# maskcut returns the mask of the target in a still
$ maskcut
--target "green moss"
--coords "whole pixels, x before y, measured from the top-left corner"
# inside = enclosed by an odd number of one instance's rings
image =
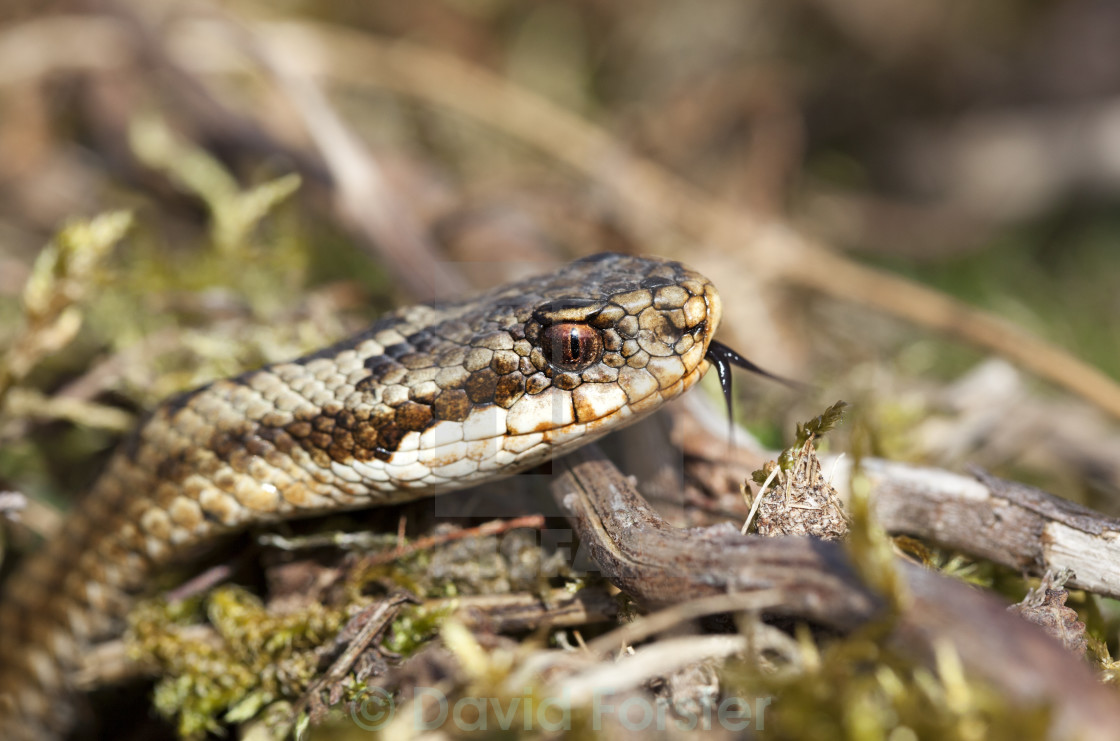
[[[78,334],[83,322],[82,305],[98,283],[101,268],[113,247],[121,240],[132,225],[132,215],[124,211],[103,214],[88,220],[75,220],[63,228],[38,256],[22,293],[22,326],[0,359],[0,403],[14,385],[22,381],[38,365],[70,344]]]
[[[898,550],[927,568],[938,571],[944,575],[983,588],[990,588],[994,585],[996,565],[985,561],[978,561],[962,554],[948,552],[932,547],[917,539],[910,536],[893,536],[892,542]],[[1021,589],[1020,596],[1026,592],[1025,587]],[[1022,579],[1018,578],[1018,584],[1022,586]]]
[[[802,453],[805,445],[810,439],[817,441],[840,424],[844,416],[844,411],[849,405],[843,401],[837,401],[818,416],[803,423],[797,423],[794,443],[780,452],[778,460],[778,464],[783,472],[791,470]],[[752,472],[752,481],[760,486],[764,484],[769,476],[772,469],[766,467]]]
[[[415,652],[438,634],[445,620],[453,614],[456,608],[453,602],[447,602],[440,607],[432,609],[421,606],[411,606],[404,609],[393,623],[392,628],[384,645],[388,649],[407,657]]]
[[[154,692],[154,705],[163,716],[176,720],[180,736],[186,739],[200,738],[207,732],[218,732],[223,722],[240,722],[251,718],[263,707],[277,699],[298,697],[314,679],[318,660],[314,650],[339,631],[346,621],[346,611],[314,603],[299,611],[280,615],[268,612],[257,598],[237,586],[218,588],[206,599],[173,604],[157,601],[142,603],[131,615],[127,640],[133,657],[156,663],[162,673]],[[219,639],[188,628],[200,623],[205,612]]]

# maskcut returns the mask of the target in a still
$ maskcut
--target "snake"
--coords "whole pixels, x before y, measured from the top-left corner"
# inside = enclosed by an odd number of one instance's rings
[[[760,370],[713,338],[721,319],[721,299],[712,281],[674,260],[608,253],[581,259],[553,272],[509,284],[474,297],[406,307],[384,315],[364,331],[305,357],[270,365],[178,394],[154,408],[114,453],[92,487],[68,513],[58,533],[20,563],[4,585],[0,606],[0,738],[33,741],[62,739],[75,725],[81,705],[67,679],[83,653],[96,643],[122,634],[129,609],[159,569],[222,537],[266,523],[310,515],[378,506],[461,490],[530,468],[645,416],[692,387],[714,365],[728,394],[729,364]]]

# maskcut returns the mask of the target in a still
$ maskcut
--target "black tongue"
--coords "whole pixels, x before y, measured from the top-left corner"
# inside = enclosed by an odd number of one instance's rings
[[[710,341],[706,357],[716,369],[727,407],[729,424],[732,418],[732,389],[731,366],[733,365],[783,384],[791,388],[798,389],[807,388],[803,384],[780,377],[765,370],[742,356],[737,352],[724,344],[714,341]]]

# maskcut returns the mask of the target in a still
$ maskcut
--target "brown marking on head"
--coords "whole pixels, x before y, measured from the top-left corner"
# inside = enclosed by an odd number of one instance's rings
[[[470,412],[472,406],[467,391],[460,389],[450,389],[441,392],[436,398],[433,405],[433,410],[436,418],[442,420],[460,422],[466,419]]]
[[[496,384],[494,396],[495,403],[502,407],[507,409],[513,405],[520,397],[524,395],[526,382],[524,375],[518,372],[509,374],[501,377]]]
[[[476,404],[490,403],[494,402],[496,389],[499,377],[488,367],[472,373],[467,381],[465,386],[467,394],[471,401]]]
[[[395,418],[396,425],[406,431],[422,432],[433,423],[431,406],[410,401],[402,404],[396,409]]]

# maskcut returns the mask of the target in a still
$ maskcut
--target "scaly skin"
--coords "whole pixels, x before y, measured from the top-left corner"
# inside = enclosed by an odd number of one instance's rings
[[[5,586],[0,606],[0,739],[36,741],[60,738],[74,723],[74,706],[65,675],[89,644],[119,634],[134,596],[161,566],[199,545],[252,525],[322,512],[376,506],[464,488],[526,469],[647,414],[692,386],[709,367],[705,356],[721,316],[719,295],[708,280],[675,262],[617,255],[601,255],[573,263],[558,272],[503,287],[476,298],[435,306],[415,306],[386,315],[365,332],[312,355],[217,382],[170,399],[155,410],[114,457],[95,486],[68,517],[62,529],[40,552],[26,559]]]

